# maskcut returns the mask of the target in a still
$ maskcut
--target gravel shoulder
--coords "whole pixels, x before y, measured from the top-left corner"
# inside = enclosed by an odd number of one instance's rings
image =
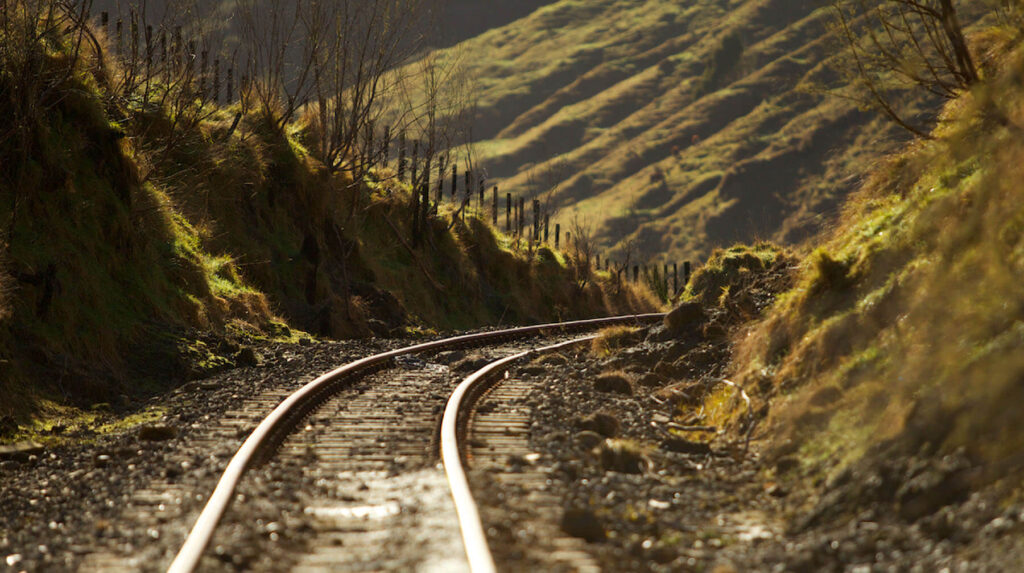
[[[513,371],[512,379],[532,380],[532,390],[520,403],[529,413],[522,445],[528,453],[506,461],[503,471],[537,476],[523,483],[481,477],[475,483],[503,571],[551,567],[552,531],[578,538],[602,571],[1018,571],[1024,562],[1024,504],[1007,501],[1004,484],[978,491],[956,490],[957,477],[972,470],[967,460],[953,455],[938,461],[916,456],[892,460],[888,467],[868,473],[854,468],[828,482],[809,481],[790,471],[791,460],[767,459],[761,452],[769,436],[756,434],[748,447],[744,434],[733,429],[716,433],[679,431],[681,425],[701,426],[703,419],[681,420],[679,405],[715,391],[727,351],[723,337],[717,343],[699,336],[672,339],[660,325],[641,334],[629,347],[606,358],[583,353],[549,361],[543,369],[527,367]],[[674,381],[657,374],[665,370],[665,356],[676,356]],[[537,506],[538,493],[557,504],[553,509]],[[913,499],[921,510],[908,515],[906,499]],[[625,385],[607,382],[610,372],[626,381]]]

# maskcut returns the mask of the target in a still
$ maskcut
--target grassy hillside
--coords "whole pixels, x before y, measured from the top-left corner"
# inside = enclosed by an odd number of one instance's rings
[[[836,517],[872,501],[893,502],[902,518],[913,521],[984,486],[994,486],[1002,497],[1019,499],[1024,471],[1024,432],[1017,420],[1016,406],[1024,397],[1024,282],[1024,196],[1018,183],[1024,164],[1024,83],[1020,74],[1024,61],[1019,23],[1009,27],[994,26],[977,31],[972,39],[983,60],[983,83],[947,106],[933,141],[920,142],[882,162],[846,204],[839,222],[794,269],[793,287],[780,296],[765,318],[736,335],[735,379],[751,393],[762,425],[757,430],[770,445],[779,474],[831,495],[811,515]],[[877,486],[887,479],[910,483],[899,491]],[[933,465],[944,477],[939,486],[926,481]],[[702,296],[700,274],[691,283],[691,296]],[[740,419],[745,407],[734,403]]]
[[[562,0],[508,26],[491,31],[460,46],[480,86],[477,131],[479,150],[490,173],[514,192],[544,192],[553,188],[557,205],[578,210],[598,226],[605,246],[617,245],[618,257],[631,243],[646,258],[667,255],[672,259],[706,256],[714,246],[758,238],[794,243],[821,228],[856,182],[855,177],[905,136],[851,102],[822,93],[822,87],[841,80],[828,64],[843,49],[827,34],[833,19],[827,3],[809,0],[597,0],[585,2]]]
[[[583,317],[654,308],[660,304],[650,293],[594,271],[571,256],[511,239],[474,216],[453,224],[448,204],[429,220],[422,247],[413,248],[411,191],[383,164],[355,182],[344,172],[332,174],[305,149],[311,126],[304,113],[282,128],[237,103],[223,107],[188,96],[180,100],[157,76],[127,94],[117,88],[125,73],[102,36],[75,35],[75,26],[49,28],[44,17],[18,12],[19,21],[0,37],[0,96],[10,111],[0,122],[0,229],[0,416],[29,414],[42,398],[75,402],[116,402],[120,394],[156,390],[188,377],[235,364],[238,346],[265,337],[297,338],[297,330],[334,338],[402,334],[421,329],[448,329]]]

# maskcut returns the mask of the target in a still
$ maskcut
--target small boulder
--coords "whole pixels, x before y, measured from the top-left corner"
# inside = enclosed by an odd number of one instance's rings
[[[605,413],[595,413],[587,416],[578,422],[578,426],[583,430],[594,432],[608,438],[612,438],[617,436],[621,429],[621,425],[618,419],[612,415]]]
[[[622,373],[610,373],[598,376],[594,382],[594,389],[600,392],[621,394],[628,396],[633,396],[632,382],[629,377]]]
[[[639,378],[638,383],[642,386],[648,388],[657,388],[662,386],[667,383],[667,379],[655,373],[647,373]]]
[[[261,356],[251,347],[242,347],[234,357],[235,363],[239,366],[247,366],[251,367],[258,366],[261,361]]]
[[[561,523],[562,530],[571,536],[579,538],[591,543],[603,541],[607,539],[607,534],[603,526],[596,515],[592,510],[585,508],[571,508],[564,511]]]
[[[166,425],[155,425],[140,426],[138,433],[138,439],[141,441],[164,441],[172,439],[177,436],[177,430],[174,426]]]
[[[598,453],[601,465],[604,470],[632,474],[643,474],[650,466],[650,462],[642,450],[636,445],[628,441],[607,439],[599,446]]]
[[[668,451],[684,454],[695,455],[706,455],[711,453],[711,448],[707,443],[691,441],[681,438],[668,438],[662,442],[662,448]]]
[[[696,302],[687,302],[681,304],[666,315],[664,322],[667,331],[674,335],[684,334],[686,328],[697,323],[702,322],[705,318],[705,314],[702,305]]]
[[[591,450],[604,441],[604,437],[596,432],[588,430],[584,430],[576,434],[574,438],[575,443],[582,449],[587,450]]]

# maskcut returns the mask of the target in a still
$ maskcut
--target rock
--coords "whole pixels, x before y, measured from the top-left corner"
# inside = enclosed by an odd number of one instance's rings
[[[164,425],[147,425],[139,428],[138,435],[138,439],[142,441],[164,441],[172,439],[177,436],[177,430],[174,426]]]
[[[613,438],[617,436],[621,429],[621,424],[617,418],[607,413],[595,413],[587,416],[581,420],[577,424],[579,428],[599,434],[607,438]]]
[[[225,354],[233,354],[238,352],[241,348],[239,344],[229,340],[225,339],[221,340],[218,346],[219,351]]]
[[[568,358],[560,354],[554,353],[556,354],[548,354],[543,356],[536,361],[539,364],[547,366],[566,366],[569,362]]]
[[[0,418],[0,437],[12,435],[18,431],[18,425],[12,416],[4,416]]]
[[[711,453],[711,448],[707,443],[691,441],[683,438],[668,438],[662,442],[661,447],[666,450],[677,453],[695,455],[706,455]]]
[[[664,320],[664,325],[667,331],[674,335],[680,335],[685,333],[685,328],[689,326],[704,320],[705,314],[702,305],[696,302],[686,302],[677,307],[667,314]]]
[[[664,385],[667,381],[667,379],[655,373],[648,373],[639,378],[638,383],[642,386],[648,388],[656,388]]]
[[[44,448],[41,444],[31,441],[25,441],[7,445],[0,445],[0,460],[4,460],[27,461],[30,456],[43,454]]]
[[[607,539],[606,531],[593,511],[585,508],[572,508],[565,510],[561,522],[562,530],[571,536],[579,538],[591,543],[603,541]]]
[[[299,345],[302,346],[307,347],[311,346],[315,343],[314,342],[311,338],[307,337],[303,337],[299,339]]]
[[[640,474],[649,468],[650,462],[638,446],[627,441],[607,439],[599,447],[598,454],[602,468],[606,471],[612,471],[621,473]]]
[[[527,375],[534,376],[543,374],[547,371],[547,367],[541,364],[529,364],[531,365],[524,366],[521,370],[522,373]]]
[[[263,358],[251,347],[243,347],[234,357],[235,363],[239,366],[247,366],[251,367],[258,366]]]
[[[492,360],[478,354],[473,354],[461,360],[452,366],[452,369],[458,372],[474,372],[488,365]]]
[[[908,480],[897,491],[896,498],[899,503],[900,517],[911,522],[932,514],[941,508],[964,499],[969,490],[968,482],[964,476],[971,465],[962,455],[955,454],[946,457],[934,465]]]
[[[583,449],[587,450],[591,450],[604,441],[604,437],[593,431],[586,430],[580,432],[575,435],[574,440],[577,445]]]
[[[374,336],[381,337],[386,336],[390,330],[389,326],[383,321],[378,319],[368,319],[367,324],[370,331]]]
[[[776,460],[775,465],[776,472],[779,474],[784,474],[799,467],[800,463],[798,458],[794,456],[785,456]]]
[[[94,457],[94,462],[96,466],[102,468],[108,466],[112,460],[111,456],[107,454],[100,454]]]
[[[611,373],[599,376],[594,383],[594,389],[601,392],[621,394],[628,396],[633,396],[632,384],[630,380],[626,375],[619,373]]]

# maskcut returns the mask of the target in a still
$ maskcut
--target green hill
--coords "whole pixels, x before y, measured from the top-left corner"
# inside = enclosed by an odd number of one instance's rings
[[[645,257],[704,257],[714,246],[761,237],[792,243],[819,229],[856,182],[855,177],[904,136],[872,113],[819,89],[840,79],[828,64],[842,50],[828,33],[834,19],[827,3],[808,0],[690,0],[683,2],[660,0],[562,0],[524,18],[466,42],[447,54],[459,53],[480,86],[476,130],[479,152],[491,177],[499,179],[507,191],[533,194],[555,189],[553,200],[560,208],[578,210],[597,227],[604,247],[617,246],[617,257],[631,244]]]

